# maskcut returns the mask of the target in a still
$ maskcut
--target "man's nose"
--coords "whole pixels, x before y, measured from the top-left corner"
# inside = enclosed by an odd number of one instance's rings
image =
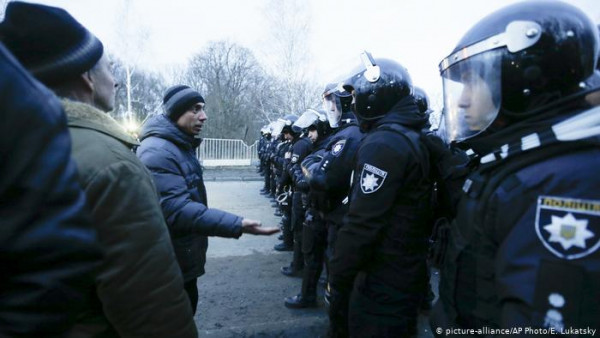
[[[470,92],[466,87],[462,92],[457,103],[459,108],[466,108],[470,106],[471,98]]]

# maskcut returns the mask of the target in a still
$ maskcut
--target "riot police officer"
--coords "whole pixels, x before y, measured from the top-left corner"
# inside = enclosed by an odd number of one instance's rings
[[[352,111],[352,95],[341,87],[341,83],[330,83],[326,87],[322,96],[324,109],[327,114],[328,123],[335,131],[325,149],[324,153],[312,155],[304,161],[303,167],[309,174],[307,178],[312,191],[325,193],[326,197],[320,207],[327,224],[327,248],[326,255],[328,259],[324,261],[327,265],[331,257],[338,229],[342,226],[342,221],[348,209],[348,204],[343,202],[347,200],[349,192],[355,154],[363,135],[358,126],[355,115]]]
[[[260,162],[258,171],[264,178],[264,187],[260,191],[261,194],[266,195],[270,190],[270,179],[269,160],[268,155],[270,151],[270,148],[272,136],[271,135],[272,131],[270,125],[265,125],[261,130],[261,137],[257,148],[258,156]]]
[[[428,150],[420,139],[420,133],[427,121],[426,115],[420,112],[412,96],[412,83],[408,72],[399,63],[385,59],[374,59],[366,52],[361,55],[364,67],[345,82],[344,88],[352,93],[354,98],[354,108],[360,127],[366,134],[357,151],[348,213],[338,234],[333,258],[330,265],[330,316],[331,332],[334,336],[379,337],[407,337],[416,333],[417,312],[427,285],[426,274],[426,257],[429,232],[430,200],[432,188]]]
[[[299,276],[304,267],[304,260],[302,252],[302,231],[306,207],[306,203],[302,203],[307,199],[303,195],[305,192],[305,183],[302,172],[299,168],[301,162],[312,150],[312,142],[308,135],[303,133],[303,119],[308,115],[302,114],[292,125],[290,129],[292,137],[291,155],[287,167],[286,173],[289,178],[287,181],[291,185],[292,193],[291,228],[293,232],[293,260],[289,265],[281,268],[281,273],[287,276]]]
[[[299,135],[292,129],[293,123],[297,120],[297,116],[291,114],[277,120],[281,123],[279,123],[280,133],[283,139],[277,147],[273,162],[276,169],[276,195],[286,194],[291,191],[292,185],[292,181],[288,170],[291,158],[291,150],[293,143],[297,140]],[[283,199],[281,203],[283,242],[274,246],[274,249],[278,251],[293,251],[292,209],[291,197]]]
[[[298,308],[313,307],[317,305],[317,285],[322,270],[324,253],[326,245],[326,225],[321,206],[325,197],[322,192],[311,190],[306,177],[308,172],[302,168],[304,160],[301,165],[296,166],[294,175],[297,187],[306,194],[306,211],[304,223],[302,229],[302,252],[304,259],[304,266],[301,292],[295,296],[286,298],[284,303],[287,308]],[[307,130],[308,136],[313,143],[313,149],[309,156],[322,156],[330,139],[331,130],[325,112],[310,109],[305,111],[295,124]]]
[[[557,1],[531,1],[511,5],[488,15],[467,32],[450,55],[441,62],[440,71],[443,80],[447,130],[451,140],[474,150],[477,156],[471,163],[474,169],[465,182],[450,236],[441,276],[440,297],[432,316],[432,327],[447,328],[542,328],[560,333],[569,328],[600,327],[600,288],[600,180],[597,173],[600,164],[599,131],[600,121],[598,108],[591,110],[584,96],[594,89],[587,87],[583,81],[593,73],[598,57],[598,32],[591,20],[576,7]]]

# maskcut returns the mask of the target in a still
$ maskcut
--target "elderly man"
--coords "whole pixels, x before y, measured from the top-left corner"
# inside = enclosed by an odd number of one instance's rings
[[[113,108],[116,87],[102,43],[65,11],[58,8],[12,1],[7,7],[5,20],[0,24],[0,38],[34,76],[48,86],[60,97],[67,116],[73,144],[72,154],[80,173],[79,180],[86,194],[88,207],[105,255],[96,276],[95,288],[88,291],[95,298],[85,311],[81,312],[78,323],[71,334],[76,337],[197,337],[197,332],[168,233],[158,202],[156,191],[149,173],[130,150],[138,143],[125,133],[115,120],[105,113]]]

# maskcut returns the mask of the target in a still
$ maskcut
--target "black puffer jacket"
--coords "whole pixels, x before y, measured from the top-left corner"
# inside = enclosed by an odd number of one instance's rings
[[[202,169],[194,152],[202,140],[186,134],[167,118],[163,115],[157,115],[147,121],[141,133],[141,144],[137,151],[138,156],[151,172],[160,195],[160,202],[167,224],[169,228],[179,264],[182,270],[185,282],[204,274],[204,268],[208,243],[207,236],[231,237],[238,238],[242,235],[242,218],[233,214],[216,209],[208,208],[207,197],[202,174]]]

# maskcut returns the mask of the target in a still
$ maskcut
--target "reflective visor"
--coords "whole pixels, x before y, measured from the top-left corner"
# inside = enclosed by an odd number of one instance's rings
[[[272,136],[274,137],[278,137],[282,130],[285,125],[285,121],[281,119],[277,119],[279,120],[272,122]]]
[[[497,117],[501,101],[501,65],[503,53],[516,53],[535,45],[541,36],[542,30],[538,23],[531,21],[513,21],[506,26],[505,31],[457,50],[442,61],[439,66],[443,81],[444,95],[444,118],[446,125],[445,131],[449,141],[461,141],[479,134],[490,126]]]
[[[479,54],[454,64],[442,72],[444,99],[444,120],[446,124],[445,130],[448,141],[462,141],[479,134],[490,126],[498,115],[501,99],[501,68],[502,52],[499,48],[488,52]]]
[[[331,128],[335,128],[339,127],[339,123],[341,119],[342,111],[341,102],[340,98],[333,94],[331,94],[323,97],[323,108],[327,115],[327,119]]]
[[[319,119],[319,115],[318,112],[312,109],[308,109],[301,115],[293,125],[301,129],[301,130],[307,128],[314,123]]]

